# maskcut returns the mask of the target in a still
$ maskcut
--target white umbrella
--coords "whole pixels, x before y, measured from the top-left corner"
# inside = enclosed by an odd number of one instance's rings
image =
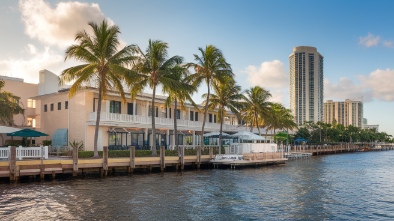
[[[203,136],[209,138],[207,137],[218,138],[220,134],[220,133],[221,132],[214,131],[216,132],[212,132],[204,134]],[[227,136],[229,136],[229,134],[222,132],[222,137]]]
[[[4,126],[0,126],[0,134],[7,133],[12,133],[20,130],[22,129],[10,127]]]
[[[242,131],[238,132],[232,135],[234,137],[235,137],[245,140],[265,140],[265,138],[261,136],[255,134],[251,132],[245,131]]]

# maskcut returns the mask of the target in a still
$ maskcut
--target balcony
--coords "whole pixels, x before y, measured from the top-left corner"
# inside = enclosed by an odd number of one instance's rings
[[[121,127],[130,127],[151,128],[151,117],[138,115],[132,115],[112,113],[102,112],[100,116],[100,125],[104,126]],[[201,131],[202,125],[202,121],[177,120],[177,124],[178,130],[190,130]],[[173,129],[173,125],[174,121],[172,118],[164,118],[156,117],[155,122],[156,128],[160,128]],[[220,131],[220,124],[216,123],[208,123],[208,121],[205,125],[205,131]],[[237,125],[233,125],[223,124],[223,131],[231,131],[235,132],[241,130]],[[95,125],[96,119],[96,112],[91,112],[87,124],[90,125]]]

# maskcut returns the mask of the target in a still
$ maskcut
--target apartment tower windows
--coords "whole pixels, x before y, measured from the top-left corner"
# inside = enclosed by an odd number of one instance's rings
[[[315,47],[300,46],[293,48],[293,53],[289,56],[290,72],[290,108],[298,125],[301,125],[308,121],[314,121],[312,122],[323,121],[323,101],[324,97],[323,78],[323,56],[319,53]]]

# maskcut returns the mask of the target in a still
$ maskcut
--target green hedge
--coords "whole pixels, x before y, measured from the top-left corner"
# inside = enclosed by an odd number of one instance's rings
[[[130,151],[128,150],[109,150],[108,155],[109,158],[111,158],[130,157]],[[150,150],[136,150],[135,152],[135,156],[138,157],[152,157],[152,151]],[[89,158],[93,157],[94,153],[94,151],[79,151],[78,153],[78,157],[81,158]],[[168,156],[178,156],[178,151],[176,150],[165,150],[165,155]],[[194,149],[186,149],[185,152],[185,156],[189,156],[196,155],[196,150]],[[206,149],[202,151],[202,155],[209,155],[209,148],[204,148]],[[101,158],[103,155],[103,151],[98,151]],[[212,154],[218,154],[218,150],[214,148],[214,153]],[[160,156],[160,150],[157,150],[157,155]],[[222,148],[222,153],[224,153],[224,148]]]

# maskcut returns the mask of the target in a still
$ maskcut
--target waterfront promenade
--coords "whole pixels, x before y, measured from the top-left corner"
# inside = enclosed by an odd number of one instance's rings
[[[160,148],[160,155],[156,157],[135,157],[135,149],[132,145],[130,148],[130,157],[112,158],[108,158],[108,148],[104,146],[103,158],[95,159],[82,159],[78,158],[78,151],[74,149],[72,158],[63,158],[35,159],[17,160],[16,153],[16,147],[11,147],[9,160],[0,161],[0,177],[5,177],[10,179],[10,181],[16,181],[23,176],[39,176],[43,180],[46,174],[55,178],[56,174],[71,174],[74,176],[88,172],[95,172],[100,174],[100,176],[106,176],[109,172],[122,171],[131,173],[136,169],[142,170],[146,172],[150,172],[155,168],[159,168],[162,173],[166,168],[170,168],[183,171],[186,165],[192,168],[200,168],[201,165],[210,166],[213,162],[209,162],[214,158],[213,147],[209,147],[209,155],[203,155],[198,150],[196,155],[184,155],[184,148],[180,148],[179,156],[165,156],[165,151],[164,146]],[[340,145],[319,145],[321,146],[309,145],[291,146],[286,152],[268,153],[257,153],[249,154],[250,159],[246,159],[244,163],[239,162],[235,165],[231,164],[232,168],[236,166],[284,164],[286,160],[283,156],[287,153],[309,153],[313,155],[339,154],[343,153],[360,152],[370,150],[370,145],[366,144],[342,144]],[[381,145],[373,150],[394,150],[394,145]]]

